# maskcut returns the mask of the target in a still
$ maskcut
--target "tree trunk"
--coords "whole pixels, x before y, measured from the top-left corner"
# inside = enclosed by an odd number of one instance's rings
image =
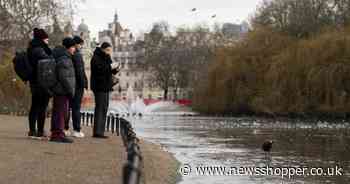
[[[164,100],[168,100],[168,89],[164,89]]]
[[[174,90],[174,97],[173,101],[179,100],[178,99],[178,89],[176,87]]]

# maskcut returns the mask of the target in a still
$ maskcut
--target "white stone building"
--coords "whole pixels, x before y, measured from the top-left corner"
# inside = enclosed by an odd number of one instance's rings
[[[112,44],[113,48],[113,57],[112,55],[113,62],[119,62],[121,70],[118,75],[119,80],[119,84],[115,86],[114,91],[112,94],[112,99],[126,99],[128,89],[132,88],[134,95],[143,98],[144,96],[143,91],[144,85],[145,73],[139,66],[140,63],[144,62],[144,48],[141,46],[143,41],[136,39],[129,29],[123,28],[118,19],[118,14],[116,13],[114,17],[114,21],[108,24],[108,29],[99,32],[99,43],[107,42]]]

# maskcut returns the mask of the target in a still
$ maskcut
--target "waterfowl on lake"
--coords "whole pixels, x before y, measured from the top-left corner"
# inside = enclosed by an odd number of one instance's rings
[[[272,148],[273,142],[274,141],[270,140],[265,142],[264,142],[262,146],[262,150],[265,152],[270,152]]]

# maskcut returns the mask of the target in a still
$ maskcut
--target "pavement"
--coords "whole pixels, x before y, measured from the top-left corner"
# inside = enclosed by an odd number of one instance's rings
[[[122,184],[122,168],[126,161],[126,153],[121,138],[111,134],[106,134],[111,137],[107,140],[91,139],[91,128],[85,126],[83,130],[87,137],[83,139],[75,139],[74,144],[67,144],[53,143],[46,141],[34,140],[27,138],[26,134],[28,125],[26,118],[0,115],[0,184]],[[141,148],[144,158],[143,183],[150,184],[172,184],[176,182],[177,177],[176,172],[178,163],[171,154],[164,151],[157,145],[154,145],[147,142],[141,141]],[[49,129],[49,119],[46,123],[46,128]]]

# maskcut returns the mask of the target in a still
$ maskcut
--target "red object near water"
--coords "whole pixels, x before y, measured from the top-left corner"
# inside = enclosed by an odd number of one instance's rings
[[[177,100],[177,103],[181,105],[188,106],[192,105],[192,101],[187,99],[180,99],[182,100]]]
[[[162,100],[150,99],[144,99],[144,104],[147,105],[147,106],[161,101]]]

